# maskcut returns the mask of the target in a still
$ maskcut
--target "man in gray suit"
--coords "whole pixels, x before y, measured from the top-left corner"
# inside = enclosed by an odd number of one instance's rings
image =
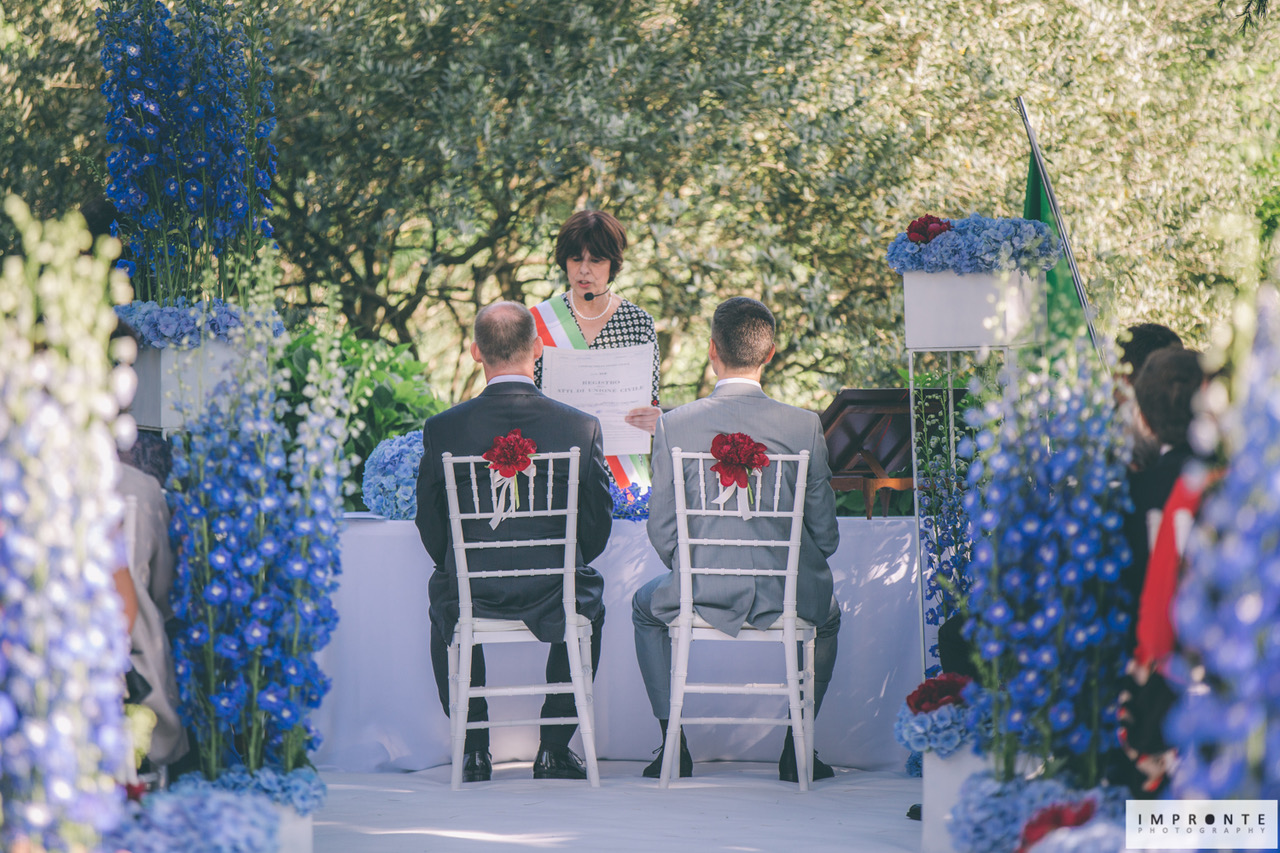
[[[735,296],[722,303],[714,313],[708,355],[718,381],[711,395],[668,412],[659,419],[653,447],[653,487],[649,505],[648,536],[668,569],[674,568],[677,534],[671,448],[706,452],[718,433],[746,432],[773,453],[810,452],[797,589],[797,615],[818,626],[815,647],[815,714],[820,706],[834,668],[841,611],[833,595],[833,578],[826,559],[836,550],[839,538],[825,437],[817,414],[772,400],[759,385],[763,370],[774,354],[775,321],[767,306],[753,299]],[[676,572],[643,585],[633,596],[633,620],[638,661],[653,710],[665,738],[670,701],[671,644],[667,627],[679,613],[679,582]],[[782,578],[695,577],[694,598],[696,613],[719,630],[735,637],[744,624],[766,629],[781,616],[783,591]],[[748,523],[736,518],[707,519],[695,536],[714,538],[747,538],[752,536]],[[797,782],[793,740],[788,728],[779,763],[779,779]],[[785,556],[776,549],[760,549],[752,555],[757,565],[785,568]],[[692,776],[692,761],[681,733],[680,776]],[[834,771],[814,757],[815,779],[830,778]],[[662,751],[642,774],[653,779],[660,774]],[[716,565],[716,555],[701,549],[695,563]],[[738,553],[725,556],[727,567],[742,559],[742,549],[726,549]],[[713,474],[707,488],[715,489]]]

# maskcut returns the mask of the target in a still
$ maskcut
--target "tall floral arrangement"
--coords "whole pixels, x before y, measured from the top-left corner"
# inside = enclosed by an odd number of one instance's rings
[[[1280,627],[1280,425],[1280,297],[1268,287],[1259,293],[1256,333],[1251,354],[1238,371],[1235,408],[1220,413],[1218,428],[1229,455],[1226,473],[1216,490],[1207,498],[1187,546],[1187,568],[1178,590],[1174,612],[1185,672],[1196,672],[1196,684],[1185,692],[1173,710],[1166,731],[1180,754],[1173,785],[1177,797],[1199,799],[1234,797],[1275,799],[1280,796]]]
[[[308,369],[304,399],[289,413],[279,393],[288,375],[276,367],[285,342],[271,333],[269,321],[245,323],[245,364],[212,395],[207,406],[176,439],[170,490],[178,565],[173,607],[182,627],[174,647],[183,714],[197,734],[203,773],[212,780],[238,764],[255,773],[269,766],[287,773],[306,764],[306,751],[316,745],[316,733],[307,722],[307,712],[317,707],[329,685],[314,656],[327,642],[337,618],[330,598],[340,569],[338,539],[346,461],[342,455],[348,412],[337,348],[321,342]],[[286,413],[292,417],[293,429],[285,428]]]
[[[982,683],[992,692],[994,769],[999,781],[1013,778],[1019,753],[1041,758],[1050,776],[1066,770],[1074,784],[1089,788],[1098,782],[1100,755],[1116,743],[1119,684],[1128,622],[1117,578],[1131,557],[1121,532],[1122,514],[1130,506],[1124,485],[1129,449],[1114,407],[1110,377],[1085,351],[1064,349],[1024,371],[1011,364],[1005,375],[1003,396],[968,414],[979,431],[965,452],[977,452],[970,466],[965,506],[974,528],[967,635],[976,647]]]
[[[110,576],[121,563],[115,545],[123,510],[114,490],[117,468],[114,430],[129,431],[128,419],[116,420],[120,400],[128,390],[126,373],[112,371],[106,344],[115,320],[104,298],[107,290],[128,291],[122,276],[108,275],[114,254],[103,244],[89,256],[90,239],[81,222],[35,223],[22,203],[9,197],[4,209],[20,231],[26,257],[5,257],[0,282],[0,798],[3,802],[0,843],[2,849],[67,850],[90,848],[119,818],[123,798],[113,778],[128,759],[123,732],[122,677],[128,658],[127,631]]]
[[[174,0],[172,9],[162,0],[106,0],[98,15],[102,62],[107,78],[101,89],[107,101],[107,140],[116,146],[107,159],[107,198],[116,206],[118,235],[126,246],[120,265],[130,273],[139,299],[167,304],[200,293],[205,269],[217,270],[215,297],[231,295],[243,272],[272,232],[265,213],[272,207],[266,195],[275,174],[275,149],[269,138],[274,128],[269,31],[259,25],[259,18],[233,3],[214,0]]]

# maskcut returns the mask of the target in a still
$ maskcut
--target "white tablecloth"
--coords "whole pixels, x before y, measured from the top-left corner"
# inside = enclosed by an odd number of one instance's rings
[[[413,522],[351,519],[342,537],[343,582],[334,599],[341,620],[320,662],[332,681],[331,690],[313,718],[324,739],[313,759],[320,768],[348,771],[415,770],[449,762],[448,720],[438,699],[430,664],[427,583],[432,567]],[[817,749],[828,764],[866,769],[900,769],[907,753],[892,738],[893,720],[904,697],[922,681],[921,609],[918,589],[914,518],[840,519],[841,545],[831,562],[843,615],[835,673],[816,726]],[[595,684],[597,747],[601,759],[648,760],[660,739],[635,659],[629,600],[638,586],[666,571],[649,544],[643,523],[615,521],[607,551],[592,564],[604,575],[606,614],[601,661]],[[782,729],[717,725],[687,731],[694,760],[775,761],[780,749]],[[758,644],[694,643],[690,676],[707,680],[776,680],[782,653],[767,655]],[[508,674],[542,673],[546,646],[488,649],[489,682],[496,685]],[[537,744],[536,728],[492,729],[491,751],[494,761],[532,760]],[[491,718],[507,716],[514,703],[526,702],[525,717],[536,716],[540,696],[491,700]],[[736,697],[690,697],[685,710],[700,714],[698,702],[734,702]]]

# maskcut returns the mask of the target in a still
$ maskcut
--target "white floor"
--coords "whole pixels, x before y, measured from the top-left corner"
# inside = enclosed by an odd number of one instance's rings
[[[448,765],[412,773],[321,773],[329,788],[326,806],[314,818],[314,853],[477,853],[533,851],[683,851],[749,853],[844,851],[871,853],[921,850],[921,824],[904,817],[909,805],[921,801],[921,780],[899,772],[870,772],[837,768],[835,779],[820,781],[807,794],[777,779],[776,764],[708,761],[695,765],[695,776],[660,791],[655,780],[641,778],[642,762],[601,761],[601,788],[591,790],[585,782],[533,781],[529,761],[497,765],[491,782],[465,785],[461,792],[450,791]]]

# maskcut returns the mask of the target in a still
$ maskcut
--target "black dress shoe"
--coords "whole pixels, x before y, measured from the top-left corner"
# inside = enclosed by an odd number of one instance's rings
[[[793,739],[789,731],[778,764],[779,780],[787,782],[798,783],[799,779],[797,770]],[[815,751],[812,756],[814,781],[832,778],[834,777],[834,770],[819,759]]]
[[[682,730],[680,740],[679,773],[680,778],[687,778],[692,776],[693,763],[687,745],[685,737]],[[653,752],[658,756],[642,771],[642,776],[646,778],[660,778],[665,748],[665,743]]]
[[[921,821],[922,819],[922,804],[913,804],[907,811],[906,815],[910,820]]]
[[[490,754],[486,751],[473,751],[465,754],[463,764],[462,781],[466,783],[490,780],[492,769]]]
[[[581,759],[567,747],[557,747],[555,748],[540,748],[533,766],[533,775],[535,779],[562,779],[583,780],[587,779],[587,771]]]

